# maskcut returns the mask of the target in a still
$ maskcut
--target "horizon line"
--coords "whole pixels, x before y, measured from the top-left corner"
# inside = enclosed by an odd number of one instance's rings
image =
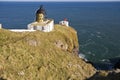
[[[120,2],[120,1],[0,1],[1,2]]]

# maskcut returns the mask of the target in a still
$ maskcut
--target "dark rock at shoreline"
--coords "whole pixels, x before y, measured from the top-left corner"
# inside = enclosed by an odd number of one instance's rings
[[[110,61],[113,65],[113,69],[120,69],[120,57],[116,57],[116,58],[109,59]]]
[[[119,72],[111,71],[98,71],[95,75],[88,79],[86,80],[120,80],[120,73]]]
[[[120,60],[114,65],[114,69],[120,69]]]

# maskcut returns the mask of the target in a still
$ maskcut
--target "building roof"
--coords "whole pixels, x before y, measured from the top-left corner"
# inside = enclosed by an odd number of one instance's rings
[[[45,15],[46,13],[43,7],[43,6],[42,4],[38,10],[37,10],[36,14],[41,14],[41,13]]]
[[[48,23],[52,23],[50,22],[54,20],[52,19],[49,19],[45,20],[45,21],[41,23],[35,22],[31,23],[31,25],[38,26],[42,26],[45,27],[43,26],[50,24]]]

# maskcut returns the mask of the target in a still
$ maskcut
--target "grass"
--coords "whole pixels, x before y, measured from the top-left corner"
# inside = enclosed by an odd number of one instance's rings
[[[77,35],[76,31],[73,28],[64,26],[56,25],[55,24],[55,28],[52,32],[46,33],[39,31],[29,33],[31,32],[28,32],[18,33],[7,31],[9,30],[0,29],[0,75],[1,79],[14,80],[83,80],[91,76],[95,73],[95,69],[90,64],[86,64],[83,60],[79,59],[78,56],[72,55],[74,54],[72,50],[76,47],[79,47]],[[62,42],[63,45],[62,46],[68,45],[69,46],[65,49],[61,48],[62,47],[57,47],[55,43],[57,42],[58,41]]]

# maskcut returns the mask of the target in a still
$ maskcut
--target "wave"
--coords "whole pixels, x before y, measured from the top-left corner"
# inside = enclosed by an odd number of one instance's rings
[[[88,61],[85,56],[84,54],[80,53],[79,55],[79,59],[80,58],[86,61],[87,62]]]

